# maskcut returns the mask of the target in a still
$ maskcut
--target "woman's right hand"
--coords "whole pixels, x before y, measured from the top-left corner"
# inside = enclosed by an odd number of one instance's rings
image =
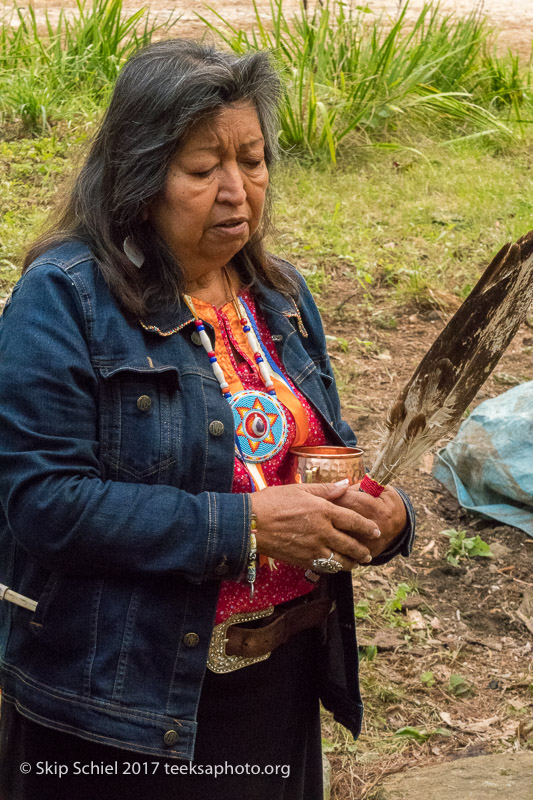
[[[380,534],[374,522],[351,510],[335,505],[334,501],[341,497],[347,489],[347,485],[318,484],[296,484],[268,487],[251,495],[252,511],[256,516],[257,526],[256,535],[258,552],[263,555],[305,568],[311,568],[313,560],[319,558],[329,558],[332,552],[334,559],[342,563],[343,569],[349,571],[359,564],[369,562],[372,557],[366,543],[375,540]]]

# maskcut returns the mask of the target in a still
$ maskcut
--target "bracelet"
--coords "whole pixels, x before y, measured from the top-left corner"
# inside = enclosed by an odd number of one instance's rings
[[[255,531],[257,530],[257,521],[256,516],[253,512],[251,515],[250,536],[250,550],[248,555],[247,574],[246,580],[249,585],[249,598],[252,602],[254,596],[256,575],[257,559],[257,544]]]

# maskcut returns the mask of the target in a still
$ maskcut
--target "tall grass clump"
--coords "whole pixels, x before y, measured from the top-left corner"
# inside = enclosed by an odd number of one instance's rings
[[[517,135],[516,117],[517,103],[494,103],[497,96],[504,100],[510,95],[501,88],[510,83],[515,97],[518,84],[529,101],[530,94],[516,57],[515,70],[510,77],[496,56],[485,57],[491,32],[484,18],[477,11],[464,18],[441,13],[437,5],[426,3],[414,22],[406,20],[407,4],[394,20],[374,16],[368,8],[351,6],[340,0],[325,0],[310,11],[303,8],[290,19],[284,14],[283,0],[271,0],[269,21],[265,21],[254,2],[255,22],[251,34],[235,27],[219,13],[211,9],[217,19],[216,24],[200,17],[236,53],[268,48],[273,51],[285,78],[286,89],[281,122],[281,140],[286,149],[316,157],[325,156],[335,163],[340,145],[349,141],[391,147],[408,131],[417,130],[440,140],[468,136],[484,136],[507,142]],[[506,74],[502,77],[497,74],[499,68]]]
[[[64,116],[102,102],[117,76],[123,62],[140,47],[149,43],[156,32],[163,28],[169,31],[176,20],[157,25],[143,8],[129,14],[125,11],[122,0],[77,0],[75,12],[61,8],[57,22],[52,23],[48,11],[44,11],[44,23],[40,24],[34,7],[23,9],[16,4],[12,12],[0,21],[0,112],[5,119],[19,119],[27,131],[36,133],[45,131],[52,119]]]

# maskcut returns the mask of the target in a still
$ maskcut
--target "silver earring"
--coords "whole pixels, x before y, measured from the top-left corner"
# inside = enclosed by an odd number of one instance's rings
[[[141,268],[144,265],[145,257],[141,250],[134,243],[129,236],[125,238],[123,244],[123,248],[124,252],[127,257],[137,268]]]

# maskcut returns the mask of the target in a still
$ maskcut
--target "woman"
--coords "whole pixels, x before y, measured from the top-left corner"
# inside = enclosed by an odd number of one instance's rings
[[[32,248],[0,324],[1,408],[0,491],[3,513],[0,581],[38,601],[36,612],[2,603],[2,703],[0,748],[2,799],[119,797],[126,786],[131,797],[235,798],[321,798],[319,698],[357,737],[361,720],[350,569],[361,563],[381,563],[411,548],[414,523],[408,499],[390,487],[377,499],[342,485],[291,485],[289,448],[295,444],[355,444],[355,437],[342,418],[318,310],[296,270],[265,252],[270,171],[275,160],[279,83],[264,53],[239,58],[185,41],[166,41],[141,50],[123,69],[105,118],[58,224]]]

